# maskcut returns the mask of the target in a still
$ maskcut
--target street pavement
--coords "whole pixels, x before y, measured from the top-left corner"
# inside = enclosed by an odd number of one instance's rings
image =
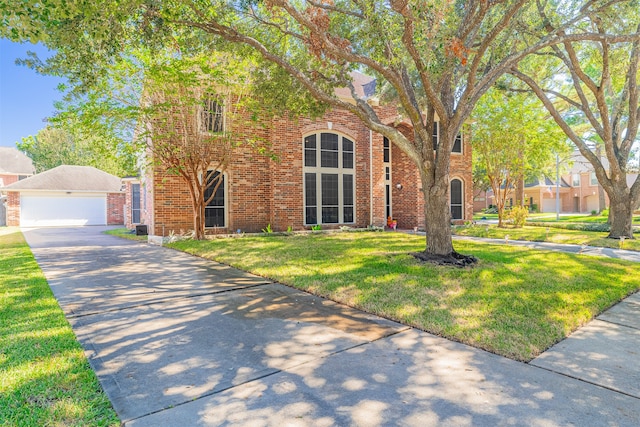
[[[640,293],[631,296],[531,362],[517,362],[337,304],[235,269],[162,247],[133,242],[102,234],[104,227],[22,229],[24,235],[124,426],[391,426],[514,426],[640,426]]]

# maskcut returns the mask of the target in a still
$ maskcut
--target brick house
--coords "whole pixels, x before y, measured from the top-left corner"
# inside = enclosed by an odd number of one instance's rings
[[[6,195],[7,225],[27,227],[32,226],[68,226],[91,225],[124,225],[123,209],[125,198],[120,178],[89,166],[78,166],[62,165],[16,182],[2,189]]]
[[[567,165],[571,167],[561,174],[557,186],[555,177],[547,176],[525,183],[525,205],[533,207],[535,211],[546,213],[556,212],[556,190],[558,195],[559,207],[559,213],[589,213],[600,210],[599,197],[603,195],[605,207],[609,205],[609,200],[608,196],[597,180],[594,169],[590,162],[576,150],[567,159],[560,161],[560,167]],[[490,205],[495,205],[492,190],[486,193],[477,193],[474,199],[474,210],[478,212]],[[630,172],[627,176],[628,186],[632,185],[638,175]],[[508,206],[516,203],[512,194],[507,202]],[[607,170],[608,163],[605,157],[600,159]]]
[[[22,152],[13,147],[0,147],[0,226],[6,226],[6,211],[7,197],[1,193],[1,189],[6,186],[23,179],[27,178],[35,173],[35,169],[32,160]]]
[[[325,229],[346,225],[352,227],[385,226],[389,217],[396,219],[400,229],[424,228],[424,203],[418,171],[410,159],[381,135],[372,132],[348,111],[333,109],[317,120],[280,117],[243,130],[247,135],[258,135],[269,143],[278,160],[254,154],[247,148],[240,148],[224,174],[224,181],[205,213],[207,233],[258,232],[269,224],[276,231],[309,229],[316,224]],[[189,194],[179,177],[168,174],[156,167],[148,169],[140,179],[125,178],[126,188],[125,224],[130,228],[137,223],[146,223],[150,235],[164,235],[193,229],[192,209]],[[451,159],[451,209],[455,221],[471,220],[473,208],[471,153],[469,141],[462,135],[456,142]],[[355,74],[355,85],[361,96],[372,95],[376,80]],[[375,106],[381,117],[389,117],[388,123],[393,123],[396,117],[395,108]],[[410,125],[402,123],[397,126],[407,136],[413,135]],[[338,96],[351,99],[347,90],[336,90]],[[436,123],[433,137],[438,138],[438,127]]]

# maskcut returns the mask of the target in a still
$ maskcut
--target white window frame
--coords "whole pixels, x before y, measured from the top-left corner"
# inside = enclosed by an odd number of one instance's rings
[[[327,129],[323,129],[305,134],[302,139],[302,164],[303,200],[303,220],[305,226],[324,225],[355,224],[357,218],[356,169],[356,142],[354,138],[336,131]],[[338,222],[323,223],[322,219],[322,174],[338,174]],[[338,167],[321,167],[321,133],[333,134],[338,136]],[[315,174],[316,178],[316,223],[307,223],[307,198],[306,173]],[[353,220],[349,222],[344,222],[344,175],[351,175],[353,182]],[[315,150],[316,162],[316,166],[305,166],[305,139],[312,135],[316,135],[316,146]],[[343,138],[351,141],[353,145],[353,167],[345,169],[343,166]]]
[[[440,136],[441,134],[439,121],[434,121],[434,128],[432,131],[432,138],[436,137],[435,138],[436,143],[434,145],[434,149],[436,149],[440,142]],[[464,137],[461,129],[456,137],[456,139],[460,137],[460,151],[453,151],[453,145],[452,148],[451,154],[462,155],[464,152]],[[455,146],[455,139],[454,143]]]
[[[580,187],[581,185],[581,175],[579,174],[572,174],[572,187]]]
[[[215,94],[208,94],[203,98],[202,102],[201,121],[200,128],[201,132],[206,133],[213,133],[224,132],[226,128],[226,102],[224,98]],[[209,122],[209,118],[215,115],[219,115],[221,118],[221,123],[222,129],[216,131],[215,129],[209,130],[208,127]],[[209,108],[213,102],[222,107],[220,109],[220,113],[212,113]]]
[[[590,186],[598,186],[599,184],[595,171],[591,171],[593,172],[590,172]]]

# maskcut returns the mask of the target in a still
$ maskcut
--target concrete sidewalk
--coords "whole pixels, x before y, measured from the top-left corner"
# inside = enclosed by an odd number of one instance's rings
[[[530,425],[545,426],[578,425],[640,426],[640,398],[637,351],[640,347],[640,302],[637,294],[526,365],[336,304],[243,272],[165,248],[131,242],[101,234],[101,226],[67,229],[58,228],[22,230],[121,420],[126,426],[261,425],[328,426]],[[570,344],[575,335],[580,345]]]

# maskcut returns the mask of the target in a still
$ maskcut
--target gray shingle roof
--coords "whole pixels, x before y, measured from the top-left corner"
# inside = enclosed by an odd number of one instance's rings
[[[120,178],[90,166],[78,166],[62,165],[14,183],[8,186],[4,187],[4,190],[43,190],[76,191],[119,192],[122,186]]]
[[[6,173],[24,175],[29,175],[34,174],[35,170],[31,159],[20,151],[13,147],[0,147],[0,173]]]

